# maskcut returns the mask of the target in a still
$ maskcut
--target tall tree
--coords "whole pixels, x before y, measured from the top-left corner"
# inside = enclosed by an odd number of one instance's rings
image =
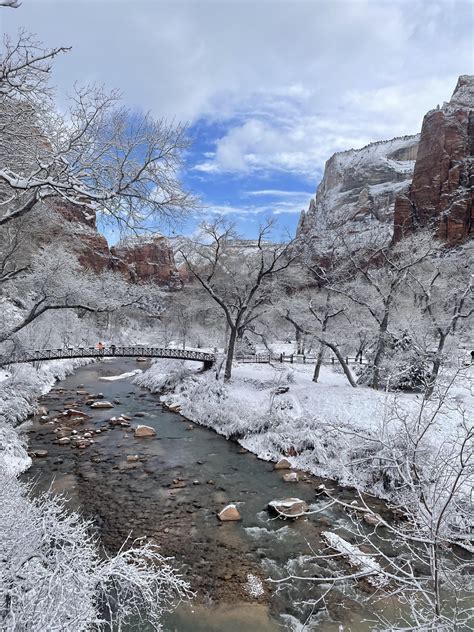
[[[199,238],[195,241],[190,240],[180,248],[180,253],[192,274],[202,287],[223,311],[229,332],[227,344],[225,370],[224,376],[227,381],[231,378],[232,366],[237,338],[254,322],[270,302],[272,285],[278,275],[288,268],[297,256],[289,243],[278,244],[267,241],[273,225],[271,220],[260,226],[257,239],[252,241],[243,241],[237,233],[233,224],[220,217],[215,222],[202,224]]]

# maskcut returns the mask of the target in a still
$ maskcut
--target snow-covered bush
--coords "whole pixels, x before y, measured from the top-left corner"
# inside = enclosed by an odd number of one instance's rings
[[[131,620],[147,622],[159,631],[161,617],[176,601],[190,596],[189,586],[172,567],[169,559],[163,558],[152,544],[140,542],[127,543],[114,557],[100,555],[97,539],[92,535],[91,524],[66,507],[64,500],[56,495],[48,494],[35,498],[28,493],[28,489],[3,467],[0,471],[0,558],[0,628],[6,632],[28,632],[48,630],[48,632],[78,632],[95,629],[104,630],[117,630]]]
[[[48,391],[57,380],[63,379],[77,368],[93,361],[86,359],[76,359],[74,360],[45,362],[39,369],[35,369],[32,365],[28,364],[15,365],[10,376],[0,382],[0,420],[13,424],[20,422],[34,412],[37,398]]]

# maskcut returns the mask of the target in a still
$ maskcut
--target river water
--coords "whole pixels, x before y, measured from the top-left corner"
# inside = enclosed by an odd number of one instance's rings
[[[282,521],[271,517],[266,508],[269,500],[291,496],[303,499],[311,506],[325,503],[316,499],[315,490],[322,481],[309,476],[296,483],[283,482],[284,472],[242,450],[239,445],[162,408],[158,397],[132,383],[132,378],[102,382],[101,377],[122,374],[138,367],[134,360],[116,360],[86,366],[67,378],[40,401],[52,417],[71,407],[87,412],[91,418],[76,428],[78,433],[93,432],[94,444],[82,450],[56,444],[55,423],[40,423],[37,418],[29,432],[30,450],[47,449],[48,457],[34,458],[32,467],[25,476],[34,480],[38,491],[49,488],[66,494],[72,507],[93,518],[105,547],[110,551],[116,550],[128,535],[153,537],[160,545],[162,554],[175,557],[175,563],[189,580],[196,596],[192,604],[180,606],[164,620],[166,632],[272,632],[284,629],[298,629],[296,621],[304,622],[312,613],[310,602],[319,596],[321,588],[309,582],[295,582],[282,586],[269,583],[267,577],[278,579],[290,573],[320,577],[341,563],[330,560],[316,564],[311,560],[311,549],[321,549],[321,531],[330,530],[343,535],[350,518],[343,511],[334,509],[297,521]],[[340,629],[362,631],[373,629],[371,608],[364,601],[369,596],[362,585],[356,589],[346,586],[343,591],[333,591],[327,601],[327,612],[314,611],[315,618],[303,629],[332,632]],[[132,416],[132,427],[138,423],[154,426],[157,437],[137,439],[125,428],[109,428],[108,419],[121,414]],[[84,403],[88,396],[77,394],[77,390],[103,394],[106,400],[116,402],[112,410],[93,410]],[[216,514],[229,502],[237,504],[243,521],[235,523],[219,523]],[[257,598],[248,593],[248,575],[261,579],[265,592]],[[351,490],[338,489],[339,496],[350,502],[353,497]],[[127,462],[127,455],[139,455],[139,462]],[[376,511],[384,513],[384,508],[377,502]]]

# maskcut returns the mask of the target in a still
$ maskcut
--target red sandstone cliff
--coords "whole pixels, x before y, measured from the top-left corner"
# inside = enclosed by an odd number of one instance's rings
[[[127,274],[132,282],[147,282],[162,286],[167,286],[171,289],[181,289],[182,283],[175,262],[173,252],[165,237],[157,234],[152,236],[129,238],[122,241],[111,249],[111,253],[114,259],[113,267]]]
[[[104,236],[97,231],[95,212],[60,199],[48,202],[48,206],[57,212],[58,220],[52,236],[60,238],[78,255],[79,262],[85,268],[98,272],[106,270],[118,270],[129,280],[134,283],[146,282],[171,289],[181,289],[182,283],[174,259],[173,250],[164,236],[158,235],[125,239],[114,247],[110,248]]]
[[[407,192],[398,196],[395,203],[394,216],[394,242],[418,228],[433,226],[439,238],[451,245],[461,243],[474,234],[474,76],[463,75],[459,79],[451,100],[442,107],[427,113],[424,118],[412,182]]]

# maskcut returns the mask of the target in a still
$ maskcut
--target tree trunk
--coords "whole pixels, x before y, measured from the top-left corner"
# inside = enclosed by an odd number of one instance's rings
[[[319,350],[315,367],[312,380],[314,382],[318,382],[321,367],[324,355],[324,345],[321,344],[320,350]]]
[[[320,338],[320,342],[324,345],[328,347],[333,351],[337,358],[349,382],[353,388],[357,388],[357,383],[356,383],[348,366],[338,347],[334,344]]]
[[[435,383],[437,379],[441,366],[442,360],[442,356],[445,344],[448,334],[443,332],[444,333],[440,333],[440,337],[435,357],[433,361],[433,365],[428,385],[425,393],[426,397],[430,397],[434,390]]]
[[[237,327],[231,327],[227,349],[226,361],[225,368],[224,377],[225,381],[231,380],[233,358],[234,356],[235,346],[237,335]]]
[[[380,383],[380,366],[385,353],[386,339],[386,335],[388,327],[389,312],[386,310],[382,321],[380,325],[376,352],[373,363],[373,374],[371,387],[379,391]]]
[[[302,329],[298,327],[295,327],[295,337],[297,345],[297,354],[300,354],[304,355],[304,334]]]

